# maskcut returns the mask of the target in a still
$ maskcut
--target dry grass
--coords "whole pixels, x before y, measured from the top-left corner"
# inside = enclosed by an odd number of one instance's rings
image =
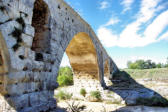
[[[124,71],[126,71],[132,78],[137,79],[146,79],[161,80],[168,79],[168,68],[157,68],[155,69],[145,69],[141,70],[137,69],[124,69]]]

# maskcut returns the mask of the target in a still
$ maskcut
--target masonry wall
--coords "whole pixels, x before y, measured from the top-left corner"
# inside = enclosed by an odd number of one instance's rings
[[[56,102],[54,98],[53,99],[54,90],[58,85],[56,82],[57,74],[63,55],[68,45],[74,36],[80,32],[84,32],[88,34],[92,41],[96,50],[97,59],[98,65],[98,73],[100,84],[105,87],[104,78],[104,64],[105,60],[109,57],[100,42],[91,28],[79,15],[62,0],[21,0],[0,0],[0,31],[3,35],[0,35],[1,40],[5,40],[0,42],[0,48],[3,48],[3,53],[1,49],[0,55],[6,56],[6,58],[1,59],[5,65],[1,64],[0,67],[0,71],[2,66],[7,68],[4,71],[0,73],[0,88],[4,91],[0,91],[0,111],[4,112],[11,111],[9,112],[22,111],[26,112],[35,111],[45,111],[50,110],[56,108]],[[42,18],[37,18],[41,23],[33,17],[34,5],[35,2],[37,2],[43,12],[46,12],[40,17]],[[113,66],[112,70],[113,72],[118,70],[116,66]],[[115,64],[112,60],[110,66]],[[41,26],[35,25],[40,24]]]

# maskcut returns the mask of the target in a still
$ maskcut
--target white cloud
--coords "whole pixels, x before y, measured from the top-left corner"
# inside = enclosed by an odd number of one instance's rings
[[[163,39],[168,40],[168,31],[166,32],[162,35],[161,36],[158,41],[163,40]]]
[[[118,42],[117,37],[118,39],[117,35],[114,35],[111,30],[104,27],[100,27],[97,32],[97,34],[99,38],[103,44],[104,45],[107,47],[116,46],[117,44],[117,40]]]
[[[168,35],[167,32],[158,37],[162,32],[168,25],[168,10],[163,12],[159,15],[152,21],[150,20],[153,19],[156,15],[157,10],[158,12],[158,3],[161,1],[157,0],[143,0],[141,4],[141,6],[140,10],[137,15],[137,19],[131,23],[127,25],[123,31],[119,34],[118,35],[113,33],[114,31],[111,29],[106,27],[106,25],[110,25],[116,23],[112,20],[111,24],[110,23],[110,21],[105,24],[104,26],[102,25],[97,31],[98,36],[102,42],[106,47],[118,46],[123,47],[140,47],[145,46],[152,43],[159,41],[163,39],[168,38],[167,35]],[[151,24],[148,26],[146,28],[144,32],[145,33],[139,34],[137,33],[143,25],[144,24],[149,21],[151,21]]]
[[[117,19],[119,18],[113,17],[103,26],[108,26],[113,25],[119,22],[121,20]]]
[[[105,9],[109,7],[109,3],[107,1],[104,1],[100,2],[100,8],[98,9]]]
[[[125,6],[124,7],[123,13],[131,9],[131,6],[134,1],[135,0],[123,0],[123,2],[121,2],[121,5]]]
[[[139,13],[138,12],[137,18],[140,18],[136,21],[139,22],[143,23],[146,22],[151,19],[154,15],[156,11],[161,10],[161,8],[157,8],[157,6],[160,1],[161,0],[142,0],[141,7]]]
[[[168,27],[168,10],[164,12],[157,17],[152,24],[149,25],[146,29],[144,33],[144,35],[150,39],[156,39],[161,32],[162,32],[164,28],[166,28],[167,25]]]

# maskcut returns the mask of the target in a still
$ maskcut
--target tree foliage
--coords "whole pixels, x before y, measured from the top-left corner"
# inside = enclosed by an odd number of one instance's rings
[[[152,60],[145,60],[147,61],[143,60],[137,60],[134,62],[128,61],[127,65],[129,69],[148,69],[157,68],[161,68],[168,67],[168,57],[167,60],[166,64],[160,64],[162,63],[155,64],[157,63],[150,61]]]
[[[60,87],[61,86],[66,86],[74,84],[73,83],[73,76],[72,69],[69,67],[61,67],[59,70],[58,74],[57,81]]]

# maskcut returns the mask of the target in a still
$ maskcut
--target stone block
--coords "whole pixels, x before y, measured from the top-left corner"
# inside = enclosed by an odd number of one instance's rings
[[[13,38],[11,34],[13,31],[15,26],[17,29],[19,26],[19,24],[15,21],[10,21],[6,23],[0,25],[0,29],[5,40],[8,48],[10,49],[11,48],[16,44],[16,40],[14,36]]]
[[[25,46],[29,47],[33,46],[32,45],[33,38],[30,36],[25,34],[21,34],[23,35],[21,36],[23,41],[25,44]]]
[[[23,94],[25,95],[15,96],[10,98],[10,100],[14,106],[14,107],[16,110],[20,110],[24,108],[28,107],[28,94]]]
[[[23,16],[26,24],[31,24],[32,20],[33,13],[34,1],[36,0],[20,0],[19,3],[19,11],[24,13],[22,13],[22,18]],[[25,16],[26,13],[27,16]]]
[[[22,70],[23,70],[25,64],[23,60],[19,58],[19,55],[23,55],[24,57],[24,48],[22,47],[23,48],[18,48],[20,49],[16,52],[13,51],[13,49],[10,49],[8,50],[11,57],[10,56],[11,60],[11,66],[13,69]]]
[[[29,24],[28,23],[25,27],[23,32],[27,35],[32,36],[30,37],[34,37],[35,31],[33,27]]]

